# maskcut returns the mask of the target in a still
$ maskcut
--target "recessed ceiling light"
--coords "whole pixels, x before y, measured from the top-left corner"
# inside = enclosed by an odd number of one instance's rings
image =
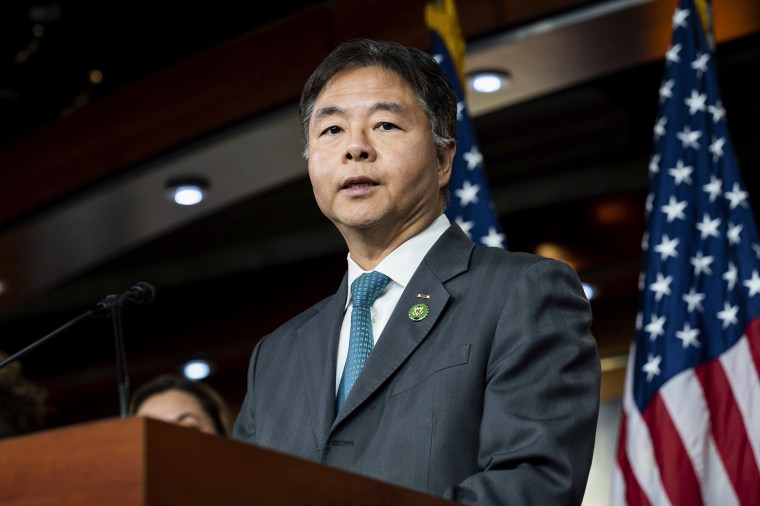
[[[167,185],[170,197],[176,204],[184,206],[192,206],[201,203],[205,198],[208,185],[204,180],[198,179],[183,179],[171,181]]]
[[[103,78],[103,72],[98,69],[91,69],[88,74],[88,80],[92,85],[96,86],[102,84]]]
[[[189,361],[183,366],[183,375],[187,378],[195,381],[207,378],[211,372],[211,365],[205,360],[198,359]]]
[[[175,203],[186,206],[191,206],[200,203],[204,198],[205,194],[203,189],[196,185],[183,185],[175,188],[174,187],[173,196]]]
[[[468,77],[468,84],[471,89],[479,93],[494,93],[500,91],[508,86],[511,80],[511,76],[507,73],[503,71],[480,71],[472,73]]]
[[[594,300],[597,294],[597,291],[594,286],[587,283],[582,283],[583,289],[586,296],[589,301],[590,301]]]

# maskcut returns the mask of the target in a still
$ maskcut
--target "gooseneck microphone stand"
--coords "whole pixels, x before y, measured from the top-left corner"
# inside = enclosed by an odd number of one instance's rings
[[[128,415],[129,396],[129,382],[126,365],[122,325],[122,307],[124,302],[119,296],[113,295],[108,295],[100,302],[109,312],[112,323],[115,351],[117,374],[117,382],[119,397],[120,414],[122,419]]]
[[[121,418],[128,416],[129,394],[129,384],[124,347],[122,324],[122,312],[127,303],[147,304],[153,301],[155,297],[155,288],[147,282],[139,282],[125,292],[118,295],[112,294],[107,296],[97,304],[96,308],[86,311],[38,340],[0,362],[0,368],[20,358],[82,320],[94,317],[110,317],[112,321],[116,360],[120,413]]]

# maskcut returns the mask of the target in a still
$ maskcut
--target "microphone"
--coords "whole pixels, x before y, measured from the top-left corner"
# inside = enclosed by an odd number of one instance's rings
[[[139,281],[122,295],[125,300],[138,304],[149,304],[155,299],[156,293],[155,287],[148,283],[143,281]]]
[[[93,317],[111,317],[113,322],[113,328],[116,352],[120,410],[122,418],[128,415],[129,383],[127,374],[121,325],[121,313],[125,303],[148,304],[155,299],[156,289],[150,284],[142,281],[137,283],[128,290],[118,295],[112,294],[107,296],[97,304],[96,308],[87,311],[19,351],[0,361],[0,369],[38,347],[83,319]]]
[[[124,292],[118,295],[112,294],[108,295],[98,303],[92,316],[96,317],[105,316],[107,311],[114,307],[122,308],[128,302],[139,304],[146,304],[151,303],[155,299],[156,291],[154,286],[144,281],[140,281]]]

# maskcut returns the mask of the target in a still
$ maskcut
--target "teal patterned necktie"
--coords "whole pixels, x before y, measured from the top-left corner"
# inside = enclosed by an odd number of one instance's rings
[[[341,407],[371,352],[374,344],[370,306],[384,290],[391,279],[387,276],[377,271],[361,274],[352,284],[351,289],[353,305],[351,316],[350,337],[347,357],[342,378],[339,386],[337,400],[337,411],[340,411]]]

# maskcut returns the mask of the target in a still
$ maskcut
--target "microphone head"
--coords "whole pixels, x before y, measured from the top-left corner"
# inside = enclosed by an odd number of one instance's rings
[[[148,283],[143,281],[138,282],[128,290],[127,299],[132,302],[140,304],[146,304],[150,303],[155,299],[156,293],[155,287]]]

